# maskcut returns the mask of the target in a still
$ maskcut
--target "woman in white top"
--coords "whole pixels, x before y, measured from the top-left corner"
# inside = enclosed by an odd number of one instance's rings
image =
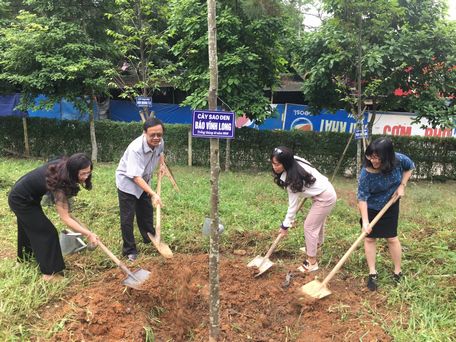
[[[274,174],[274,181],[280,187],[287,190],[289,201],[288,210],[284,220],[281,225],[280,232],[283,236],[287,234],[287,229],[292,226],[299,208],[300,199],[303,197],[310,197],[313,202],[304,223],[304,233],[306,245],[306,251],[307,257],[298,269],[302,272],[310,272],[318,270],[317,255],[317,248],[324,242],[324,225],[326,218],[334,208],[337,198],[335,190],[329,180],[314,168],[309,162],[304,159],[294,155],[292,150],[283,146],[274,149],[270,158]]]

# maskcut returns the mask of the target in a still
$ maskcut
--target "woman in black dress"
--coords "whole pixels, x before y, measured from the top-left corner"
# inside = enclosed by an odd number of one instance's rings
[[[88,190],[92,189],[91,176],[93,166],[91,160],[84,154],[78,153],[66,158],[58,159],[35,169],[20,178],[13,187],[9,195],[8,201],[11,209],[17,217],[18,231],[18,261],[24,261],[34,255],[39,265],[44,280],[51,280],[53,275],[62,272],[65,266],[59,242],[58,233],[51,221],[46,217],[41,206],[41,200],[45,194],[49,196],[55,204],[59,216],[64,223],[72,230],[87,236],[89,243],[93,246],[97,245],[97,236],[84,227],[71,216],[68,199],[78,194],[81,185]]]

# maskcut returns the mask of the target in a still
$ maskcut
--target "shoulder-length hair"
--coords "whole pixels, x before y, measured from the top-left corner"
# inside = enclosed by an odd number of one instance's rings
[[[375,140],[368,145],[365,152],[364,161],[365,165],[369,167],[373,168],[372,162],[368,158],[375,155],[381,160],[381,164],[380,169],[382,173],[390,173],[397,164],[395,153],[391,139],[384,137]]]
[[[279,146],[272,151],[270,158],[272,163],[274,157],[277,162],[281,163],[287,173],[286,180],[284,181],[280,180],[281,174],[276,174],[273,170],[274,177],[274,181],[279,187],[284,188],[290,186],[291,192],[299,192],[303,191],[304,186],[308,187],[315,183],[316,179],[312,175],[312,174],[303,169],[295,159],[294,154],[292,150],[284,146]]]
[[[76,196],[80,190],[80,186],[78,174],[80,170],[90,167],[91,172],[93,170],[93,164],[89,157],[82,153],[77,153],[69,157],[64,157],[57,162],[49,165],[46,175],[46,182],[47,188],[54,196],[55,200],[61,200],[60,195],[63,195],[67,198]],[[92,189],[92,184],[91,180],[92,176],[91,173],[82,186],[88,190]]]

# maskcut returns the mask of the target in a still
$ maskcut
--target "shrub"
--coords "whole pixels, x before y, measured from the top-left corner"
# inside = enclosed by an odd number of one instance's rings
[[[349,134],[328,132],[324,133],[292,131],[262,131],[245,128],[236,129],[235,138],[231,142],[230,160],[232,169],[268,170],[270,153],[275,146],[284,145],[293,149],[295,153],[307,159],[325,174],[332,174],[349,139]],[[81,121],[59,120],[40,118],[27,118],[28,126],[29,142],[32,156],[44,159],[54,156],[84,152],[90,154],[91,149],[88,123]],[[392,137],[396,150],[409,155],[416,164],[415,176],[424,179],[456,179],[456,138],[434,138],[414,136],[415,137]],[[130,142],[142,133],[142,124],[138,122],[128,123],[103,120],[95,122],[98,148],[98,160],[102,162],[117,162]],[[188,157],[188,133],[190,129],[189,125],[173,124],[166,124],[165,142],[167,161],[171,164],[186,165]],[[0,117],[0,133],[2,137],[0,145],[0,155],[23,155],[24,149],[22,119],[17,117]],[[193,166],[209,166],[209,139],[193,138],[192,143],[192,156]],[[352,140],[341,166],[340,170],[350,170],[354,175],[356,166],[356,141]],[[220,161],[223,168],[225,162],[226,140],[222,139],[220,143]]]

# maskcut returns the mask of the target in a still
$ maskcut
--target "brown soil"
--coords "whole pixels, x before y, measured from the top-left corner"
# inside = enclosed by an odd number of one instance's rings
[[[289,270],[282,265],[276,264],[259,278],[253,277],[254,271],[246,266],[250,258],[237,256],[221,257],[220,268],[220,341],[350,341],[354,340],[375,341],[387,341],[391,340],[369,313],[369,306],[381,319],[385,317],[382,306],[384,299],[379,294],[366,292],[363,284],[353,280],[334,278],[329,286],[333,294],[318,301],[299,294],[300,286],[314,279],[315,274],[323,278],[325,270],[308,276],[294,271],[296,265],[289,266],[293,276],[289,287],[284,287],[285,276]],[[51,341],[146,341],[146,329],[149,337],[155,336],[155,341],[208,341],[209,312],[208,255],[176,255],[173,259],[166,260],[157,258],[140,266],[152,272],[150,279],[143,285],[143,291],[125,288],[121,283],[125,277],[119,269],[114,269],[99,275],[100,280],[55,306],[52,312],[48,309],[42,315],[45,321],[64,324],[63,329],[52,337]]]

